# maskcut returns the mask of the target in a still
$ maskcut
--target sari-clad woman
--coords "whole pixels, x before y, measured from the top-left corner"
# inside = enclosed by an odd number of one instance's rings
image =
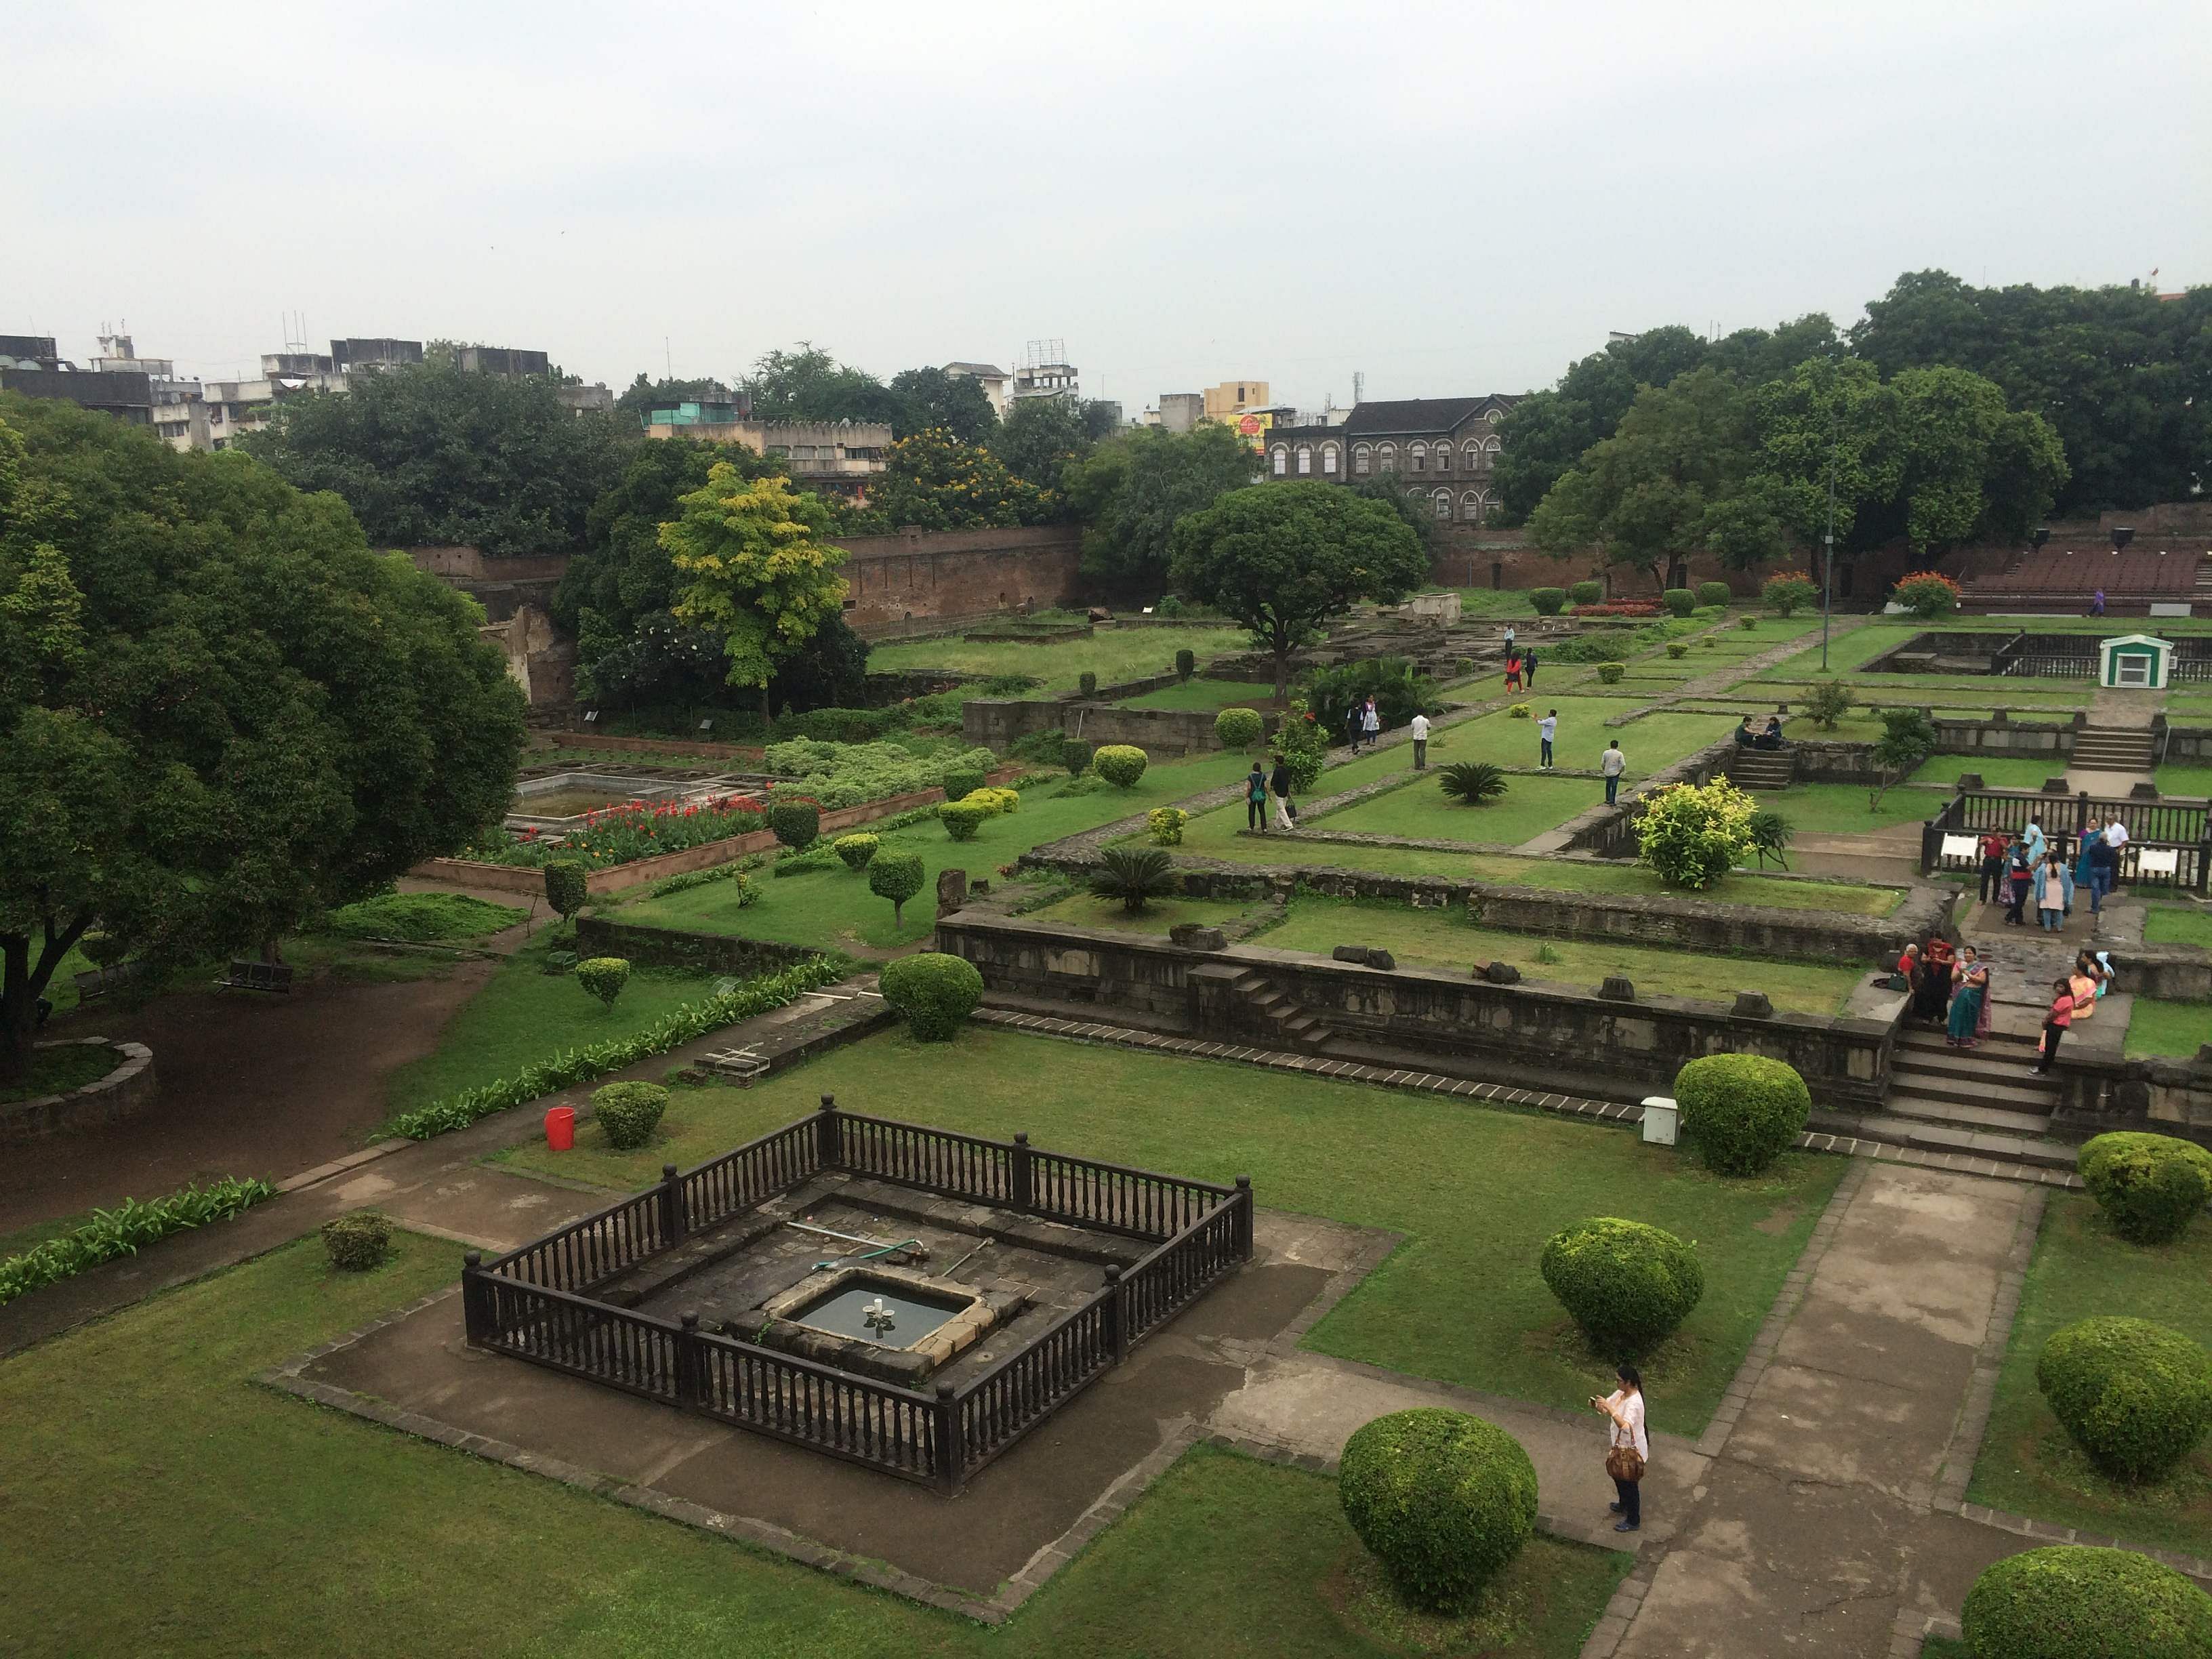
[[[1939,952],[1933,939],[1922,952],[1914,981],[1912,1016],[1935,1024],[1943,1022],[1953,988],[1953,959],[1948,950]]]
[[[1974,1048],[1990,1030],[1989,988],[1990,971],[1979,960],[1974,946],[1964,946],[1954,968],[1954,989],[1947,1024],[1947,1045]]]
[[[2095,1003],[2102,993],[2104,980],[2089,953],[2084,951],[2079,954],[2069,978],[2069,991],[2075,1000],[2071,1022],[2077,1025],[2091,1018],[2095,1012]]]

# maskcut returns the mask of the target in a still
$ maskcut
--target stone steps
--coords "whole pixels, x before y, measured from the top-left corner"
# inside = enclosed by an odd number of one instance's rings
[[[1325,1027],[1310,1013],[1297,1009],[1287,996],[1255,969],[1240,971],[1229,984],[1249,1009],[1263,1017],[1286,1049],[1316,1054],[1326,1050],[1330,1036]]]
[[[2039,1170],[2071,1170],[2076,1163],[2076,1148],[2049,1139],[1929,1121],[1883,1112],[1849,1120],[1849,1128],[1833,1129],[1829,1120],[1816,1115],[1819,1127],[1864,1139],[1930,1152],[1978,1157]]]

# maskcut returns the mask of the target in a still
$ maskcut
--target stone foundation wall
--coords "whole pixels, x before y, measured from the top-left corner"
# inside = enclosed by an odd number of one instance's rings
[[[629,959],[634,965],[670,967],[746,976],[779,970],[805,962],[818,953],[810,948],[717,934],[627,923],[584,914],[576,921],[577,951],[580,957],[609,956]]]
[[[16,1145],[76,1133],[133,1118],[151,1108],[158,1098],[158,1082],[150,1048],[136,1042],[112,1042],[96,1036],[73,1041],[112,1048],[118,1054],[118,1065],[104,1077],[69,1092],[0,1105],[0,1145]],[[63,1041],[34,1045],[42,1049],[70,1046]]]
[[[848,556],[840,572],[850,586],[846,620],[864,635],[876,638],[912,630],[912,624],[933,619],[980,619],[1029,606],[1054,607],[1072,601],[1079,586],[1080,531],[1074,526],[925,532],[912,529],[890,535],[836,538]]]

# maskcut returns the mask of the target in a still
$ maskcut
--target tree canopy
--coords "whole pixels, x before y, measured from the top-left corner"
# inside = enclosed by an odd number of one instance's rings
[[[1001,424],[992,447],[1011,471],[1047,494],[1048,507],[1056,512],[1064,508],[1064,476],[1067,469],[1114,430],[1110,407],[1097,401],[1060,396],[1024,398],[1015,404]]]
[[[1260,460],[1246,442],[1225,425],[1205,422],[1184,434],[1141,427],[1109,439],[1069,466],[1062,477],[1069,508],[1084,526],[1083,568],[1085,575],[1115,595],[1150,599],[1164,592],[1170,562],[1172,532],[1178,519],[1211,505],[1223,494],[1253,483]]]
[[[763,356],[738,385],[750,398],[755,417],[765,421],[866,422],[896,424],[902,412],[898,398],[874,374],[842,362],[808,341],[790,350],[774,349]]]
[[[899,440],[892,445],[884,471],[871,489],[871,506],[889,527],[916,526],[926,530],[1013,526],[1039,522],[1047,512],[1042,494],[1033,484],[1015,477],[991,450],[961,441],[945,428],[931,428]]]
[[[301,490],[331,490],[345,499],[371,543],[383,546],[473,545],[495,556],[568,553],[582,544],[587,511],[621,469],[623,453],[635,434],[606,415],[573,413],[561,404],[551,380],[463,373],[449,365],[423,365],[353,376],[347,392],[304,394],[281,402],[267,430],[245,438],[243,445]]]
[[[1178,592],[1218,609],[1245,626],[1274,657],[1276,696],[1287,692],[1290,654],[1330,619],[1361,599],[1395,604],[1428,579],[1431,565],[1419,538],[1389,506],[1332,484],[1304,482],[1253,485],[1224,495],[1210,507],[1180,520],[1172,536],[1171,581]]]
[[[969,444],[985,444],[999,428],[998,414],[981,383],[973,378],[951,374],[939,367],[904,370],[892,378],[889,389],[900,405],[894,426],[897,436],[905,437],[933,428],[946,430],[960,441]]]
[[[68,950],[94,925],[149,961],[187,960],[273,942],[329,908],[366,896],[425,857],[456,851],[500,818],[508,805],[522,734],[522,701],[497,650],[478,637],[481,609],[397,556],[372,553],[350,510],[333,495],[303,495],[246,454],[176,454],[149,434],[63,403],[0,398],[0,1077],[26,1065],[36,1004]]]

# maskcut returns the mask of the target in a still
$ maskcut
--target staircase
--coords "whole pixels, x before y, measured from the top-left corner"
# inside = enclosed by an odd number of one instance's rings
[[[2069,769],[2100,772],[2149,774],[2154,768],[2154,754],[2153,735],[2148,729],[2090,726],[2076,732],[2069,763]]]
[[[1297,1009],[1286,994],[1256,969],[1243,969],[1228,981],[1228,988],[1237,998],[1249,1015],[1256,1015],[1277,1048],[1289,1052],[1316,1054],[1324,1052],[1330,1040],[1326,1028],[1311,1014]]]
[[[1728,776],[1740,787],[1754,794],[1777,793],[1787,788],[1794,780],[1796,757],[1795,750],[1764,750],[1739,747],[1729,757],[1724,768]]]
[[[2075,1163],[2075,1148],[2050,1138],[2050,1121],[2059,1096],[2055,1081],[2034,1075],[2035,1039],[1994,1032],[1972,1050],[1949,1048],[1939,1032],[1915,1028],[1901,1034],[1893,1057],[1890,1094],[1884,1112],[1861,1118],[1851,1133],[1867,1138],[1937,1152],[1984,1156],[2027,1164],[2071,1170]]]
[[[2195,582],[2195,592],[2197,597],[2212,599],[2212,551],[2208,551],[2199,564]]]

